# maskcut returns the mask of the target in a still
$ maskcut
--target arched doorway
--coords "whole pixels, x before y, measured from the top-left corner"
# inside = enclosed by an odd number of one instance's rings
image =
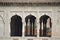
[[[12,16],[10,24],[11,28],[11,36],[22,36],[22,18],[20,16],[16,15],[15,15],[13,16]]]
[[[39,20],[40,20],[40,31],[39,29],[40,33],[40,36],[45,37],[51,37],[51,30],[52,24],[51,26],[52,22],[51,24],[51,19],[48,15],[44,15],[42,16],[41,16]]]
[[[25,19],[26,24],[25,29],[25,36],[37,36],[37,32],[36,23],[36,17],[32,15],[28,15]]]

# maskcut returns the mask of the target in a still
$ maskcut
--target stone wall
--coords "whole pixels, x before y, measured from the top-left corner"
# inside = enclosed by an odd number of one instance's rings
[[[60,19],[59,21],[60,17],[60,6],[52,6],[54,7],[50,6],[37,6],[35,7],[31,6],[29,7],[25,6],[13,7],[9,6],[11,7],[6,6],[4,7],[0,7],[0,16],[2,20],[4,26],[5,27],[1,28],[5,30],[1,32],[3,33],[2,36],[0,34],[0,40],[60,40]],[[39,27],[40,29],[39,25],[40,27],[39,22],[39,18],[43,15],[45,14],[51,17],[52,23],[52,37],[39,37]],[[25,17],[29,15],[30,14],[34,15],[37,19],[37,37],[26,37],[24,36],[25,22]],[[10,32],[10,25],[11,17],[15,15],[19,15],[22,19],[23,25],[23,33],[22,37],[11,37],[10,34],[11,30]],[[1,23],[1,25],[2,25],[2,24]],[[1,29],[0,28],[0,30],[1,30]]]
[[[38,3],[43,2],[60,2],[60,0],[0,0],[0,2],[22,2],[20,3],[24,2],[22,3],[26,2],[29,3],[27,2],[36,3],[40,2]]]

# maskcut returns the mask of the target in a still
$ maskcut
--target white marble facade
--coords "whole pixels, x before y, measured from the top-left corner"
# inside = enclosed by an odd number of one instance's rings
[[[50,6],[38,6],[34,7],[34,6],[29,7],[25,6],[26,7],[22,6],[16,7],[12,7],[4,6],[6,7],[1,6],[0,9],[0,40],[60,40],[60,6],[52,6],[54,7]],[[45,14],[51,17],[52,23],[52,37],[39,37],[39,29],[40,27],[39,22],[39,18],[43,15]],[[26,37],[24,36],[25,32],[24,34],[25,26],[25,17],[29,15],[30,14],[34,15],[37,19],[36,21],[38,22],[36,22],[37,28],[37,37]],[[11,37],[10,34],[11,30],[10,32],[10,25],[11,17],[15,15],[19,15],[22,19],[23,25],[23,29],[22,33],[23,31],[22,35],[23,33],[22,37]]]

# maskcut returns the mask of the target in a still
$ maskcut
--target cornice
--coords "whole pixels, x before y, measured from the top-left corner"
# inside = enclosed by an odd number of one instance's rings
[[[50,3],[52,2],[44,3],[22,3],[10,2],[0,2],[0,6],[60,6],[60,2],[54,2]]]

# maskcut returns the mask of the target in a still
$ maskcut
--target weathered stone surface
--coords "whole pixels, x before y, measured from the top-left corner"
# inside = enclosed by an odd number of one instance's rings
[[[34,40],[42,40],[42,39],[47,39],[47,40],[60,40],[60,21],[59,20],[60,20],[60,6],[53,6],[53,7],[52,6],[37,6],[37,7],[34,7],[32,6],[31,8],[30,6],[18,6],[18,7],[11,7],[11,6],[9,7],[7,6],[7,7],[2,7],[0,6],[0,14],[2,17],[4,21],[5,24],[5,26],[4,26],[4,35],[0,37],[0,40],[13,40],[14,37],[12,37],[10,36],[11,29],[10,29],[10,21],[11,21],[11,17],[17,14],[18,15],[21,16],[22,19],[22,22],[23,22],[23,31],[22,32],[23,32],[23,34],[22,37],[15,37],[15,38],[19,38],[17,40],[19,39],[19,40],[27,40],[30,39],[30,38]],[[39,29],[40,29],[40,25],[39,25],[39,19],[42,15],[46,14],[47,15],[51,17],[51,21],[52,21],[52,37],[51,38],[48,38],[48,37],[39,37]],[[37,21],[37,37],[26,37],[24,36],[24,30],[25,30],[25,17],[28,16],[30,14],[34,15],[37,19],[36,21]],[[31,11],[29,12],[29,11]],[[0,22],[1,23],[1,22]],[[1,25],[1,24],[0,24]],[[1,29],[0,29],[1,30]],[[3,31],[3,30],[2,30]],[[0,34],[1,35],[1,34]]]
[[[25,2],[29,3],[29,2],[33,3],[44,2],[60,2],[60,0],[0,0],[0,2]]]

